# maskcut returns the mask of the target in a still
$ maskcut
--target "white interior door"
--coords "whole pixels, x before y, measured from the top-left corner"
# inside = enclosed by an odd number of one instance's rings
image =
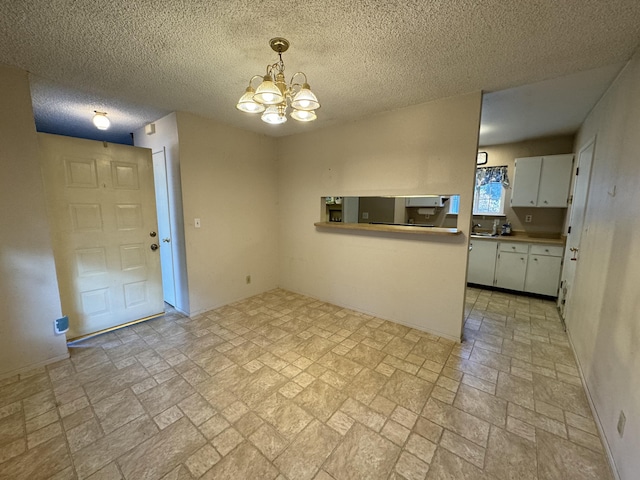
[[[595,146],[595,137],[579,151],[577,169],[578,174],[575,180],[572,202],[570,208],[570,230],[567,235],[561,279],[561,286],[559,298],[559,306],[561,314],[564,319],[566,310],[570,309],[571,291],[573,285],[577,264],[579,260],[579,252],[581,237],[583,231],[589,186],[591,169]]]
[[[73,339],[160,314],[164,311],[159,255],[158,249],[151,250],[158,243],[152,162],[150,150],[141,148],[39,133],[41,161],[53,234],[54,253],[63,311],[70,319],[68,338]]]
[[[153,153],[153,166],[155,186],[158,228],[158,232],[160,251],[160,258],[162,274],[162,281],[164,296],[164,301],[175,307],[176,297],[172,243],[167,176],[165,153],[164,149]]]

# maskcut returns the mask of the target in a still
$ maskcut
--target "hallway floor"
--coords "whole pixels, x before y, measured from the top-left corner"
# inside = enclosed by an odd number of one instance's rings
[[[600,480],[612,478],[569,344],[552,302],[478,289],[468,289],[464,343],[459,344],[425,333],[278,289],[189,319],[175,313],[81,342],[71,347],[71,358],[27,374],[0,380],[0,479],[70,479],[185,480],[189,479],[280,480],[403,480],[435,479],[468,480]]]

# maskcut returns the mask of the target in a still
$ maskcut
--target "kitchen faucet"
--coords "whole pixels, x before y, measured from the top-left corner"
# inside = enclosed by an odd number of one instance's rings
[[[473,224],[472,227],[471,232],[474,233],[475,233],[475,229],[478,228],[482,227],[483,226],[479,223],[475,224]]]

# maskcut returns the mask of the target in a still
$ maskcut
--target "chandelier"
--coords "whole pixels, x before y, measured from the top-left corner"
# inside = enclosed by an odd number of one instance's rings
[[[270,40],[269,44],[274,51],[278,53],[279,61],[267,67],[266,76],[256,75],[252,77],[246,90],[236,105],[237,110],[249,113],[262,113],[261,118],[264,122],[271,124],[281,124],[287,121],[286,113],[290,105],[292,111],[290,115],[293,119],[303,122],[314,121],[317,117],[315,111],[321,106],[311,90],[304,72],[296,72],[292,77],[290,82],[286,84],[284,71],[285,67],[282,57],[282,53],[288,50],[290,44],[285,38],[277,37]],[[254,90],[252,83],[257,78],[263,79],[261,84]],[[293,82],[299,77],[303,77],[303,83]]]

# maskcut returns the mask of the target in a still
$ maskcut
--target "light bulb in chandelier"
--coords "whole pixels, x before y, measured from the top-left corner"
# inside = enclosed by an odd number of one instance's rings
[[[249,86],[236,105],[238,110],[248,113],[262,113],[261,119],[267,123],[274,124],[281,124],[287,122],[286,112],[288,105],[292,107],[291,117],[298,121],[307,122],[315,120],[317,116],[315,112],[320,107],[320,103],[307,82],[306,75],[302,72],[296,72],[287,84],[285,80],[285,66],[281,56],[289,47],[289,42],[283,38],[277,37],[270,40],[270,46],[279,56],[278,62],[267,66],[267,72],[264,76],[256,75],[249,81]],[[253,83],[256,78],[262,79],[260,85],[254,90]],[[295,82],[300,75],[305,80],[299,83]]]
[[[262,82],[257,89],[253,97],[253,100],[264,105],[276,105],[282,102],[284,98],[282,94],[272,79],[270,75],[265,75]]]
[[[286,106],[282,104],[278,105],[272,105],[267,107],[261,118],[264,122],[269,124],[276,125],[284,123],[287,121],[286,112]]]
[[[292,118],[298,121],[305,122],[313,121],[317,118],[316,113],[313,111],[299,110],[294,110],[291,114]]]
[[[107,130],[110,126],[110,120],[106,117],[107,113],[105,112],[94,111],[95,114],[92,119],[92,122],[97,129],[102,130]]]
[[[292,108],[299,110],[308,111],[312,111],[321,107],[315,95],[310,89],[310,84],[304,83],[300,91],[296,94],[291,103]]]

